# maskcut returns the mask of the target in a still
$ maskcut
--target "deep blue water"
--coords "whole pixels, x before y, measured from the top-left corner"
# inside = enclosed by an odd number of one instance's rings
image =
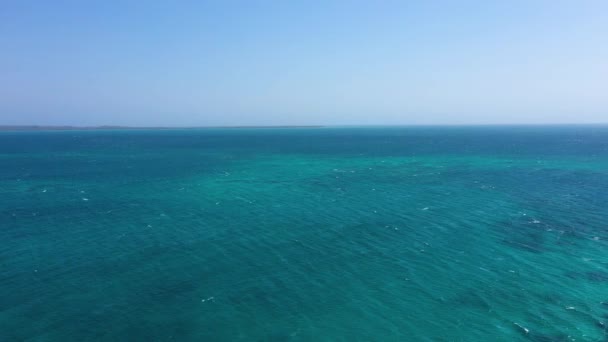
[[[69,341],[99,340],[260,341],[608,341],[608,126],[481,126],[477,127],[395,127],[94,131],[0,132],[0,341]]]

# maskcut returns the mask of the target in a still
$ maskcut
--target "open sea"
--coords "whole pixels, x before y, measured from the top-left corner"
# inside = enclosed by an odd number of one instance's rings
[[[608,341],[608,126],[465,126],[461,127],[360,127],[0,132],[0,341]]]

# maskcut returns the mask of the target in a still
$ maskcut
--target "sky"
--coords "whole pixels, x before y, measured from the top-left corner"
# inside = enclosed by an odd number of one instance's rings
[[[4,0],[0,2],[0,125],[115,125],[144,126],[305,125],[365,125],[551,123],[608,123],[608,1],[577,0],[445,1],[270,1],[159,1],[62,1]]]

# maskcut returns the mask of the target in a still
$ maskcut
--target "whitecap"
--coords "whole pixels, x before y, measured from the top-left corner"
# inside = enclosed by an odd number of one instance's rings
[[[529,329],[528,329],[524,327],[518,323],[514,322],[514,326],[515,325],[521,329],[527,334],[529,333]]]

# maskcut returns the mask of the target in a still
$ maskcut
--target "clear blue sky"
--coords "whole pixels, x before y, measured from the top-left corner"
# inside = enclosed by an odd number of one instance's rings
[[[187,1],[54,1],[0,0],[0,124],[139,125],[187,126],[192,125],[341,124],[419,124],[608,122],[608,1],[465,1]]]

